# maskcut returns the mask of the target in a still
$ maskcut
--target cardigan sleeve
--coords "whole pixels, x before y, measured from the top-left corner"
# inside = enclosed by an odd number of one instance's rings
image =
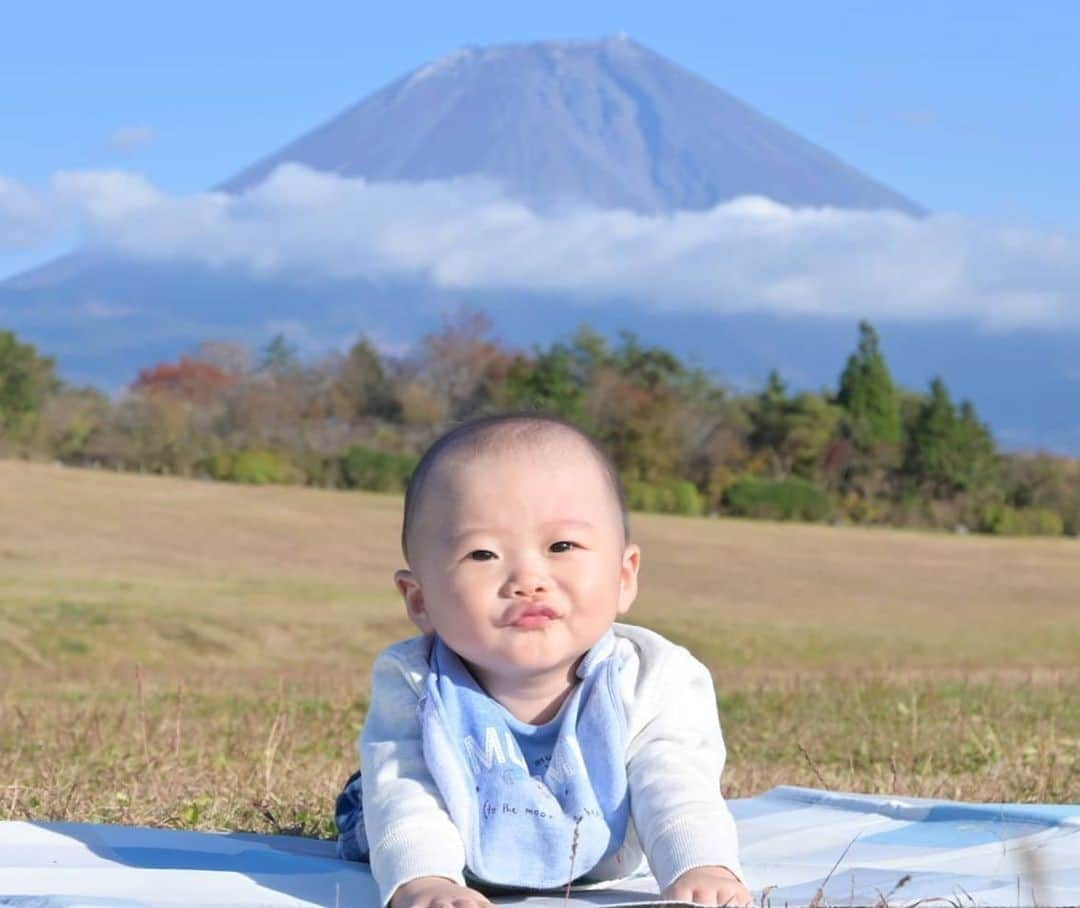
[[[661,891],[689,869],[705,866],[724,866],[742,879],[735,823],[721,792],[720,780],[726,756],[711,673],[686,650],[653,635],[639,651],[640,664],[630,674],[635,721],[631,723],[628,762],[631,814],[647,860]]]
[[[422,876],[443,876],[464,885],[465,847],[425,762],[423,752],[418,708],[419,694],[403,656],[390,649],[379,655],[374,663],[370,704],[359,742],[364,823],[370,849],[370,866],[380,893],[381,905],[386,906],[400,885]]]

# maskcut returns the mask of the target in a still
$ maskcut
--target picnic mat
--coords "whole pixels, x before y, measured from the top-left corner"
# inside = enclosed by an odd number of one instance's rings
[[[1003,805],[833,793],[782,786],[757,797],[730,801],[739,829],[744,868],[755,897],[775,906],[826,905],[910,905],[936,899],[941,906],[1080,906],[1080,805]],[[76,908],[80,906],[217,905],[378,906],[376,889],[365,867],[336,860],[333,843],[293,837],[232,833],[206,833],[78,823],[0,822],[0,905]],[[547,896],[499,895],[494,900],[507,906],[528,902],[531,908],[584,908],[656,902],[657,887],[646,875],[601,889],[574,889],[568,901],[562,893]]]

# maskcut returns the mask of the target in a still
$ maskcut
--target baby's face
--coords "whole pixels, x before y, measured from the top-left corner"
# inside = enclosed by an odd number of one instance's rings
[[[426,633],[434,632],[468,664],[490,694],[504,685],[550,681],[567,677],[577,661],[629,607],[637,592],[638,546],[625,544],[618,503],[602,468],[583,442],[571,437],[547,439],[535,446],[440,463],[431,475],[410,541],[410,570],[396,576],[411,618]]]

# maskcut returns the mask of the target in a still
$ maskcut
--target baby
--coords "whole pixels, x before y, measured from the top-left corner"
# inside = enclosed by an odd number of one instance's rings
[[[628,538],[626,511],[617,471],[602,450],[579,429],[540,414],[487,417],[455,428],[432,444],[415,471],[406,494],[402,542],[408,568],[394,574],[409,616],[423,634],[385,649],[374,664],[370,707],[359,742],[362,767],[338,800],[342,856],[369,861],[383,904],[395,908],[470,908],[490,903],[467,884],[536,889],[628,877],[646,860],[666,899],[709,904],[752,904],[739,864],[735,826],[719,789],[725,754],[710,674],[688,651],[643,628],[615,623],[636,598],[640,551]]]

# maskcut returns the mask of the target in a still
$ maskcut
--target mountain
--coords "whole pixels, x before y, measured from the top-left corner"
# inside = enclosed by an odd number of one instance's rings
[[[501,183],[510,193],[538,208],[566,202],[650,213],[705,208],[741,195],[762,195],[788,205],[898,210],[918,215],[923,209],[756,111],[710,83],[624,36],[598,42],[559,42],[463,49],[415,70],[223,183],[221,188],[234,193],[259,183],[283,162],[299,162],[316,169],[374,180],[420,181],[481,174]]]
[[[577,205],[651,213],[708,208],[725,199],[754,194],[795,206],[893,210],[919,216],[923,209],[693,74],[635,42],[621,37],[598,42],[557,42],[460,50],[408,74],[218,186],[230,194],[253,187],[285,161],[372,181],[412,182],[478,175],[500,182],[508,193],[538,209]],[[133,379],[138,368],[178,355],[202,340],[231,337],[259,347],[278,331],[287,333],[305,351],[341,348],[363,332],[392,347],[406,345],[439,326],[442,314],[463,304],[488,310],[502,339],[523,348],[550,342],[586,321],[608,334],[625,328],[697,361],[739,386],[758,382],[775,366],[797,387],[833,386],[856,336],[855,320],[754,314],[674,313],[620,299],[586,299],[522,293],[450,291],[417,279],[348,280],[308,275],[257,275],[239,268],[125,261],[80,251],[0,283],[0,326],[12,328],[57,359],[69,379],[116,390]],[[913,324],[879,324],[892,371],[905,386],[921,390],[939,373],[956,395],[970,397],[1006,447],[1044,446],[1080,455],[1080,422],[1061,419],[1074,409],[1076,334],[1033,331],[989,334],[961,321]]]

